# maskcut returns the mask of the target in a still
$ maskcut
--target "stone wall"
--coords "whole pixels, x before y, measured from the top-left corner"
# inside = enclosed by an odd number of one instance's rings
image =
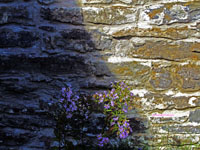
[[[185,145],[199,147],[200,133],[200,91],[200,0],[69,0],[0,0],[0,124],[0,149],[5,150],[32,150],[49,149],[52,145],[53,131],[52,127],[55,123],[46,115],[46,109],[49,102],[58,99],[60,89],[68,83],[72,84],[75,89],[89,94],[97,90],[107,89],[113,80],[126,80],[131,86],[135,95],[135,110],[127,115],[135,120],[136,124],[133,137],[138,138],[157,149],[171,145],[180,147]]]

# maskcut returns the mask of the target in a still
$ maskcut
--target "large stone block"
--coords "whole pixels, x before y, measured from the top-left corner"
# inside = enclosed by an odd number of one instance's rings
[[[183,67],[179,69],[178,68],[177,74],[181,76],[182,84],[182,88],[185,90],[199,90],[200,88],[200,67],[196,65],[187,65]]]
[[[53,74],[63,73],[68,74],[75,74],[83,76],[87,76],[94,72],[92,67],[90,64],[89,58],[86,56],[84,56],[76,54],[76,55],[72,53],[70,56],[70,54],[49,56],[50,57],[35,57],[31,55],[23,55],[25,54],[19,55],[12,55],[12,57],[7,56],[3,55],[1,57],[0,66],[2,69],[1,71],[3,72],[11,70],[15,71],[18,70],[23,70],[29,72],[33,71],[34,72],[47,73],[49,72]],[[11,63],[11,62],[15,62],[16,63]]]
[[[123,79],[125,80],[129,80],[131,85],[139,87],[144,87],[146,83],[149,79],[150,74],[150,67],[142,65],[142,62],[141,64],[137,62],[126,62],[122,63],[115,64],[111,63],[108,63],[107,66],[110,70],[116,77],[117,78]]]
[[[151,1],[149,0],[136,0],[138,1],[134,0],[119,0],[119,2],[126,4],[130,4],[139,5],[143,5]]]
[[[174,41],[176,42],[166,40],[154,39],[147,39],[149,40],[145,40],[145,44],[140,46],[135,47],[134,46],[130,52],[129,50],[129,56],[135,56],[145,58],[161,59],[170,60],[177,60],[190,59],[197,58],[195,59],[200,59],[200,54],[195,52],[199,44],[200,43],[194,42],[190,42],[178,41]]]
[[[198,141],[199,143],[200,136],[197,134],[182,134],[167,132],[169,133],[162,134],[156,133],[158,134],[153,134],[153,135],[152,139],[149,140],[149,144],[154,148],[152,149],[176,149],[183,150],[187,149],[187,150],[191,149],[198,150],[199,146]]]
[[[173,62],[167,62],[169,63],[166,67],[166,64],[162,63],[161,64],[157,63],[153,63],[154,68],[151,73],[150,81],[150,85],[156,90],[162,90],[171,89],[169,88],[177,89],[183,92],[186,92],[186,94],[182,94],[183,96],[181,97],[187,96],[187,92],[194,92],[198,91],[200,89],[199,84],[200,86],[200,81],[199,72],[200,66],[194,63],[195,64],[185,63],[187,64],[181,63],[176,63],[172,61]],[[193,93],[191,93],[191,96],[196,95]],[[188,93],[188,97],[190,97],[190,94]],[[175,92],[174,94],[171,95],[175,95]],[[185,101],[184,99],[183,102]]]
[[[199,119],[200,113],[200,109],[196,109],[196,110],[191,112],[189,117],[189,121],[192,122],[200,123],[200,117]]]
[[[81,8],[75,7],[42,7],[40,11],[41,12],[41,16],[45,19],[51,21],[55,21],[64,23],[79,24],[83,24],[83,20]]]
[[[112,0],[82,0],[82,3],[85,4],[100,4],[98,3],[103,4],[107,4],[112,2]]]
[[[8,128],[1,128],[0,133],[0,137],[1,143],[5,144],[3,145],[15,146],[19,146],[24,144],[28,142],[32,137],[36,136],[37,135],[29,130],[19,129],[15,128],[11,128],[7,127]]]
[[[20,29],[21,30],[14,30],[7,28],[1,28],[0,31],[0,48],[18,47],[25,48],[33,46],[38,38],[38,34],[33,32],[34,31],[28,31]]]
[[[38,0],[39,3],[44,5],[48,5],[54,3],[56,1],[54,0]]]
[[[99,51],[109,49],[111,49],[111,43],[112,41],[110,37],[108,36],[106,36],[99,32],[95,30],[91,31],[86,31],[85,29],[81,28],[67,28],[69,29],[62,30],[57,34],[53,36],[45,35],[44,38],[44,42],[46,46],[46,48],[55,49],[57,48],[62,49],[70,50],[79,52],[83,53],[90,52]]]
[[[168,124],[161,126],[161,128],[159,131],[157,128],[157,132],[165,130],[164,131],[171,133],[180,134],[200,134],[200,126],[195,124],[196,123],[192,123],[188,122],[187,123],[183,124],[185,123],[181,124],[177,124],[167,125]]]
[[[119,24],[134,23],[137,19],[137,9],[132,7],[114,6],[110,7],[87,7],[83,8],[83,12],[84,22],[89,23],[100,24],[119,25]]]
[[[198,95],[194,95],[197,93],[178,93],[174,92],[174,95],[168,95],[169,90],[165,93],[166,92],[160,92],[160,94],[158,93],[152,92],[149,90],[148,92],[148,89],[135,89],[133,93],[134,94],[136,95],[136,99],[134,103],[135,107],[140,109],[142,111],[164,110],[171,109],[175,109],[180,110],[198,107],[200,106],[200,100]],[[143,91],[145,92],[146,91],[147,93],[142,94]],[[173,117],[174,116],[170,116],[168,117]],[[165,118],[166,117],[168,116],[164,116]],[[138,94],[139,94],[140,95],[139,97]],[[142,97],[140,97],[140,96],[142,95]],[[163,117],[163,116],[159,116],[162,117]],[[137,95],[137,91],[138,93]]]
[[[40,117],[36,115],[35,115],[33,119],[33,115],[20,115],[22,116],[18,115],[1,115],[0,117],[2,124],[3,124],[10,127],[21,128],[29,130],[37,130],[41,127],[51,127],[53,125],[53,121],[49,118],[46,116],[40,116]]]
[[[7,3],[8,2],[12,2],[16,0],[0,0],[0,2],[6,2]]]
[[[200,15],[198,8],[199,4],[199,2],[193,2],[189,3],[172,3],[153,5],[147,6],[145,10],[141,9],[140,16],[141,16],[139,22],[144,23],[151,25],[166,25],[176,23],[186,23],[193,22],[199,19]]]
[[[17,5],[19,6],[0,6],[0,25],[4,24],[15,23],[23,24],[28,25],[32,24],[33,15],[32,14],[31,7],[22,5]]]
[[[188,97],[180,96],[181,97],[170,98],[169,101],[171,98],[171,102],[174,103],[175,106],[173,106],[177,109],[185,109],[193,107],[199,107],[200,105],[200,99],[196,96],[192,96]]]
[[[172,109],[173,110],[166,110],[160,111],[158,110],[148,114],[149,120],[151,123],[156,124],[161,124],[176,123],[174,124],[179,123],[183,123],[188,120],[189,116],[189,114],[190,112],[186,110],[185,111]]]
[[[164,90],[162,89],[169,89],[171,87],[172,83],[172,79],[170,73],[166,71],[164,72],[160,71],[156,71],[156,73],[155,71],[151,77],[150,81],[149,81],[153,88],[158,89],[158,90],[160,89]]]
[[[198,32],[194,30],[188,28],[188,26],[184,26],[182,27],[171,27],[165,28],[159,27],[155,27],[147,29],[143,28],[133,27],[126,28],[126,27],[116,30],[112,31],[112,27],[110,30],[110,35],[111,35],[116,38],[125,37],[131,37],[129,36],[136,37],[148,37],[163,38],[176,40],[181,39],[185,39],[191,36],[192,36]]]
[[[47,47],[48,49],[48,47],[52,49],[56,49],[56,48],[69,50],[74,51],[80,52],[82,53],[91,52],[95,50],[95,47],[94,43],[90,40],[72,40],[66,39],[61,35],[57,35],[52,37],[47,37],[44,39]]]

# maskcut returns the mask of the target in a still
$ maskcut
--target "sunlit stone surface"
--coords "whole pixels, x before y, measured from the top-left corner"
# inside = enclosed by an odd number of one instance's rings
[[[200,0],[64,0],[0,0],[0,99],[0,150],[10,149],[15,150],[22,150],[29,149],[38,150],[49,149],[57,143],[52,143],[54,122],[46,115],[47,107],[51,100],[58,100],[60,89],[70,82],[76,90],[89,94],[99,90],[105,90],[110,87],[110,82],[116,80],[125,80],[129,83],[132,92],[135,96],[133,110],[128,113],[129,118],[133,119],[135,124],[133,137],[133,141],[137,141],[134,146],[139,146],[143,144],[148,144],[156,149],[166,148],[172,144],[176,150],[178,145],[186,145],[197,148],[200,136],[200,62]]]

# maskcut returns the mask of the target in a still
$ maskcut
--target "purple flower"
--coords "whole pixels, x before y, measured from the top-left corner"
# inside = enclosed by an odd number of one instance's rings
[[[70,99],[72,94],[72,91],[69,87],[68,90],[66,94],[67,94],[67,98],[69,102],[70,101],[72,100]]]
[[[65,97],[65,94],[66,88],[64,88],[66,87],[62,88],[61,92],[63,97],[64,95]]]
[[[77,110],[77,106],[74,106],[73,109],[73,111],[76,111]]]
[[[61,91],[64,92],[66,91],[66,88],[64,86]]]
[[[112,126],[116,123],[114,122],[112,122],[111,125]]]
[[[116,94],[114,96],[113,94],[113,99],[115,100],[120,97]]]
[[[125,127],[129,127],[130,125],[126,120],[123,125]]]
[[[120,138],[123,139],[127,137],[128,135],[128,133],[124,131],[120,133]]]
[[[126,85],[125,84],[123,81],[119,84],[122,86]]]
[[[120,126],[120,122],[117,122],[118,126],[119,128]]]
[[[68,108],[66,108],[66,112],[70,112],[70,109]]]
[[[105,109],[109,109],[110,107],[107,103],[104,107]]]
[[[60,100],[61,104],[64,100],[64,98],[61,98]]]
[[[71,103],[74,107],[75,103],[73,100]]]
[[[104,99],[105,98],[101,97],[99,103],[102,103]]]
[[[88,119],[88,115],[86,114],[85,113],[85,118]]]
[[[109,142],[109,138],[105,137],[104,137],[102,141],[103,141],[103,143],[107,144]]]
[[[103,147],[105,145],[103,143],[99,143],[98,146]]]
[[[119,129],[120,132],[123,132],[124,130],[123,126],[120,126]]]
[[[133,132],[132,128],[130,127],[129,126],[129,131],[132,132]]]
[[[118,119],[118,117],[113,118],[114,121],[117,121]]]
[[[114,106],[114,102],[112,100],[111,102],[111,106],[113,107]]]
[[[130,96],[133,97],[133,93],[131,92],[130,91]]]
[[[115,91],[115,89],[112,89],[110,93],[112,95]]]
[[[106,144],[109,142],[109,138],[107,137],[102,137],[102,134],[99,134],[97,137],[99,143],[97,144],[101,147],[105,146],[103,145]]]
[[[113,100],[115,100],[119,97],[114,97]]]
[[[127,110],[127,109],[123,108],[123,110],[126,114]]]
[[[121,134],[120,132],[120,138],[123,139],[125,138],[125,135],[123,131]]]
[[[102,134],[98,134],[100,135],[97,135],[97,139],[100,140],[102,139]]]
[[[74,104],[75,105],[71,104],[70,107],[70,108],[72,112],[76,110],[77,110],[77,106]]]
[[[70,112],[67,116],[68,119],[72,117],[72,114]]]
[[[77,94],[77,96],[75,96],[74,100],[76,101],[80,98]]]
[[[117,97],[118,94],[116,92],[113,96],[113,97]]]
[[[127,138],[129,133],[132,132],[132,128],[131,130],[130,125],[126,119],[123,124],[124,125],[120,125],[119,121],[118,124],[119,129],[118,127],[119,137],[122,139]]]

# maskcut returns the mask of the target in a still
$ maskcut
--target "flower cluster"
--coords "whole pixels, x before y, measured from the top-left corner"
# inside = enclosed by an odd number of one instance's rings
[[[79,98],[79,96],[77,96],[73,97],[71,88],[70,86],[67,88],[63,87],[61,91],[62,93],[62,99],[61,97],[60,101],[63,105],[65,109],[67,116],[65,116],[69,119],[72,118],[73,114],[73,112],[77,110],[77,102]]]
[[[69,119],[70,119],[74,116],[73,115],[78,113],[80,117],[81,116],[85,118],[83,119],[88,119],[89,115],[89,109],[90,105],[85,97],[80,98],[78,95],[76,95],[73,93],[70,85],[69,84],[67,88],[62,88],[61,93],[62,97],[59,101],[62,105],[64,108],[66,114],[66,118]]]
[[[65,137],[70,136],[77,140],[79,146],[84,146],[87,138],[88,138],[87,132],[88,130],[87,128],[90,123],[91,107],[92,102],[83,95],[78,95],[72,91],[72,89],[70,85],[66,86],[68,87],[63,87],[61,91],[61,95],[57,102],[52,106],[53,113],[52,114],[56,122],[56,126],[54,131],[56,138],[57,139],[59,143],[59,147],[62,147],[62,149],[67,148],[67,149],[72,146],[73,147],[77,146],[78,145],[73,145],[70,140]]]
[[[101,134],[97,135],[98,146],[102,147],[109,143],[110,139],[108,137],[116,136],[121,139],[127,138],[132,131],[132,129],[126,114],[131,107],[132,109],[133,95],[127,85],[123,82],[116,82],[112,84],[112,89],[109,91],[105,91],[102,93],[97,93],[93,96],[95,100],[99,105],[103,106],[103,112],[105,116],[104,126]],[[67,139],[66,141],[66,136],[73,136],[79,140],[80,137],[81,141],[82,147],[84,144],[83,136],[87,137],[87,130],[84,129],[90,124],[90,118],[92,107],[92,101],[86,98],[82,95],[79,96],[73,93],[71,86],[66,87],[62,88],[61,93],[61,97],[56,104],[55,117],[57,123],[55,133],[60,145],[69,146]]]
[[[133,95],[127,85],[123,82],[114,82],[116,83],[112,83],[112,88],[111,90],[107,92],[105,91],[102,93],[96,93],[94,96],[95,99],[97,103],[103,105],[104,109],[103,108],[103,113],[106,115],[105,122],[107,122],[107,126],[111,132],[113,134],[117,134],[118,137],[122,139],[126,138],[132,131],[132,129],[130,126],[129,121],[125,115],[131,107],[131,103],[133,102]],[[106,134],[104,131],[104,135],[109,134],[108,131]],[[102,145],[102,143],[99,144]]]
[[[121,126],[119,122],[118,123],[119,131],[118,129],[118,134],[121,139],[127,138],[130,132],[132,132],[132,128],[131,128],[129,123],[128,120],[123,121],[123,123]]]
[[[109,138],[107,137],[102,137],[102,134],[99,134],[97,137],[99,144],[98,142],[98,146],[103,147],[105,145],[103,144],[108,144],[109,140]]]

